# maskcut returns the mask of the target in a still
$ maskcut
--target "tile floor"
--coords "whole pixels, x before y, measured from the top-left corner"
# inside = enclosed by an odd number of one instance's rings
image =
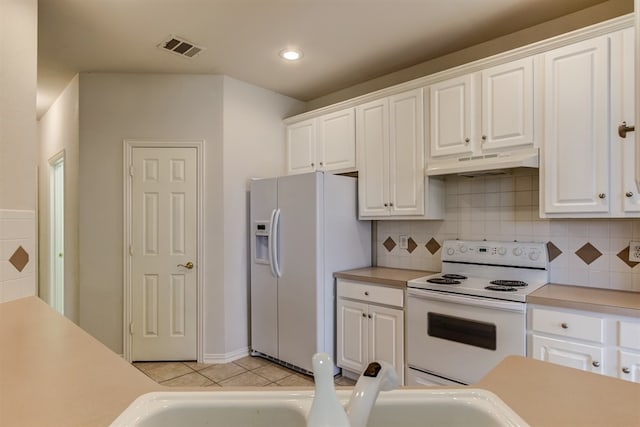
[[[296,372],[259,357],[248,356],[230,363],[222,364],[204,364],[193,362],[133,362],[134,366],[158,383],[166,386],[187,387],[214,387],[237,386],[262,387],[285,386],[314,386],[313,378]],[[348,386],[354,385],[355,381],[341,376],[336,376],[335,385]]]

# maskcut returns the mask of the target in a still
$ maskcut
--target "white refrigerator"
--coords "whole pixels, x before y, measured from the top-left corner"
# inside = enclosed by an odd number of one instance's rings
[[[252,180],[250,193],[251,261],[251,346],[253,354],[258,353],[312,373],[312,356],[317,352],[325,352],[335,357],[335,295],[334,272],[371,265],[371,222],[357,220],[357,179],[320,172],[305,174]]]

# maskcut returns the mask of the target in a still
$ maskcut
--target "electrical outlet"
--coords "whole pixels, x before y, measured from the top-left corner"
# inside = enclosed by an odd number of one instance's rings
[[[632,241],[630,242],[629,253],[629,261],[636,262],[640,262],[640,242],[638,241]]]
[[[408,236],[406,235],[400,235],[399,238],[399,248],[402,249],[407,249],[408,247]]]

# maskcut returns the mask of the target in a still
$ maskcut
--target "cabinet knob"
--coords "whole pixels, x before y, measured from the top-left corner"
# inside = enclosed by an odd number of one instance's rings
[[[384,207],[388,207],[388,203],[384,203]]]
[[[470,142],[470,138],[466,137],[468,138],[465,138],[465,144],[468,144]]]
[[[623,373],[628,374],[631,372],[631,369],[627,367],[623,367],[622,370]]]
[[[389,202],[389,206],[392,207],[395,205],[391,202],[390,204]]]
[[[598,361],[593,361],[592,364],[594,367],[598,367],[600,366],[600,362]]]
[[[481,139],[483,140],[481,141],[486,141],[487,140],[487,136],[486,135],[482,135]]]
[[[365,296],[369,296],[369,292],[367,291],[365,291],[364,294]]]
[[[606,198],[606,194],[604,193],[599,193],[598,196],[600,199],[604,199]]]
[[[567,323],[563,322],[562,324],[561,322],[561,327],[564,329],[568,329],[569,327]]]
[[[365,318],[367,317],[366,313],[362,313],[362,317]]]
[[[625,195],[628,199],[629,198],[633,197],[633,192],[629,191],[625,193]]]
[[[310,164],[312,168],[313,167],[316,165],[313,163]]]
[[[368,317],[370,320],[372,318],[371,314],[369,314]]]
[[[323,162],[320,162],[319,165],[322,166],[323,166]]]

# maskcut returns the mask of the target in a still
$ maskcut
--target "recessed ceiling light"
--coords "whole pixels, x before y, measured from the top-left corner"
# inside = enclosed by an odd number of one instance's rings
[[[283,50],[279,53],[280,57],[288,61],[296,61],[301,59],[303,55],[302,56],[302,51],[298,49],[294,49],[288,48]]]

